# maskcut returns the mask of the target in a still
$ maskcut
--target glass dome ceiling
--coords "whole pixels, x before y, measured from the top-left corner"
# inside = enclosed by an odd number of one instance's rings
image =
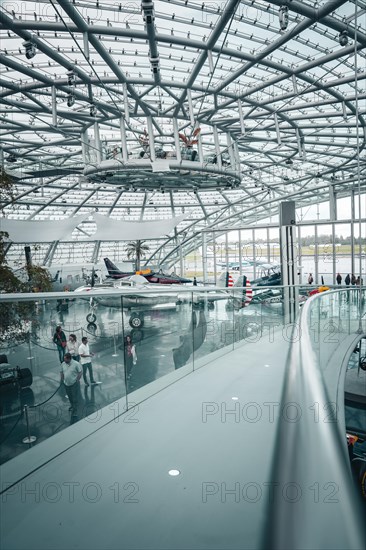
[[[86,218],[73,233],[71,247],[91,239],[95,226],[91,215],[96,212],[116,220],[144,221],[185,216],[172,233],[150,242],[151,261],[176,263],[179,251],[186,253],[198,247],[202,229],[226,229],[250,224],[277,214],[279,200],[294,199],[298,207],[329,199],[329,189],[339,197],[349,195],[352,189],[365,191],[365,91],[366,1],[229,0],[220,2],[189,0],[88,1],[47,0],[35,2],[3,2],[0,9],[1,68],[0,121],[2,165],[15,179],[15,201],[2,201],[4,217],[17,220],[59,220],[83,214]],[[97,256],[107,252],[108,243],[101,243]],[[95,248],[89,244],[84,250],[95,256]]]

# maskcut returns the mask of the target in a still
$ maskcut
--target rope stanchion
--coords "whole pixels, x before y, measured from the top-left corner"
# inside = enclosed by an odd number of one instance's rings
[[[114,342],[114,354],[113,352],[112,357],[116,357],[118,356],[116,342],[116,333],[114,329],[114,334],[113,338]]]
[[[30,435],[30,429],[28,411],[28,405],[24,405],[24,412],[26,420],[27,432],[27,436],[23,438],[22,442],[29,445],[30,446],[37,440],[36,436]]]
[[[32,339],[28,338],[28,343],[29,357],[28,355],[27,360],[31,360],[35,358],[34,357],[32,354],[31,344],[31,340]]]

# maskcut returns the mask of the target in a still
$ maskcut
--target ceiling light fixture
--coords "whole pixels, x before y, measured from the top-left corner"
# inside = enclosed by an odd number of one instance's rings
[[[68,86],[73,86],[75,85],[76,77],[75,73],[74,73],[73,69],[71,69],[67,71],[67,80]]]
[[[31,59],[36,55],[37,51],[35,44],[30,41],[26,41],[22,43],[25,48],[25,55],[27,59]]]
[[[72,107],[74,105],[75,101],[75,96],[71,93],[70,93],[67,98],[67,105],[68,107]]]
[[[279,21],[281,30],[284,31],[287,29],[289,20],[288,9],[288,7],[284,5],[281,5],[279,9]]]
[[[339,35],[339,42],[341,46],[345,46],[348,44],[349,38],[348,40],[348,35],[347,30],[343,30]]]

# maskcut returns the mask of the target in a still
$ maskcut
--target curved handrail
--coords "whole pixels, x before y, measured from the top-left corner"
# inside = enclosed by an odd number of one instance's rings
[[[354,327],[349,323],[348,334],[358,335],[362,317],[361,303],[365,303],[366,293],[358,289],[327,292],[313,297],[304,305],[295,328],[299,336],[290,348],[287,361],[278,428],[272,466],[271,481],[273,485],[272,497],[268,506],[268,522],[263,542],[263,548],[270,549],[358,549],[364,548],[363,529],[357,495],[352,482],[345,438],[338,426],[334,407],[329,398],[326,379],[319,363],[319,357],[311,331],[311,321],[316,311],[320,312],[322,303],[331,302],[330,297],[337,295],[335,302],[342,303],[350,314],[354,308]],[[326,342],[319,337],[319,350]]]

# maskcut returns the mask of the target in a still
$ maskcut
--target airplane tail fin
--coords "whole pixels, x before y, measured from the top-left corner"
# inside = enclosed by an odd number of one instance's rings
[[[234,280],[232,275],[228,272],[223,272],[219,278],[217,286],[222,287],[233,287],[234,285]]]
[[[249,279],[244,275],[238,277],[238,279],[233,287],[239,287],[238,290],[234,290],[233,294],[233,298],[235,307],[239,308],[243,308],[249,305],[253,298],[253,291]]]
[[[106,277],[113,278],[119,275],[123,275],[123,271],[122,273],[113,262],[108,258],[104,258],[104,262],[107,270],[108,272],[108,276]]]

